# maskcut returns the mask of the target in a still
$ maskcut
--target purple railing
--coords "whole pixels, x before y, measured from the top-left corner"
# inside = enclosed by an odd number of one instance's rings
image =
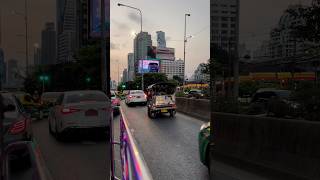
[[[115,142],[113,136],[113,132],[110,133],[111,142],[113,142],[111,148],[112,148],[111,152],[112,156],[111,171],[111,179],[117,179],[114,174],[115,174],[114,169],[115,169],[114,158],[114,145],[116,144],[120,145],[121,166],[122,174],[122,179],[125,180],[151,180],[153,179],[150,172],[149,168],[148,168],[133,136],[130,131],[129,127],[128,126],[128,122],[122,109],[120,109],[120,142]],[[111,122],[110,126],[113,127],[112,122]]]

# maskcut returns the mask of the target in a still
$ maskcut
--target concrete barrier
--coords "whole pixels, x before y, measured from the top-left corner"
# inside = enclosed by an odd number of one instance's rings
[[[176,100],[177,107],[177,111],[194,117],[204,121],[209,121],[210,119],[210,100],[204,99],[197,99],[185,98],[177,97]]]
[[[262,117],[257,117],[246,115],[216,113],[212,113],[214,147],[211,152],[212,159],[219,156],[223,156],[240,160],[246,163],[272,170],[285,174],[292,175],[298,179],[320,179],[320,122],[316,122],[297,120],[292,120],[272,118]]]

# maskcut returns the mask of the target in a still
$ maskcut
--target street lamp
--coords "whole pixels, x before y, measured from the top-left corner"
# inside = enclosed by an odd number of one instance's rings
[[[24,16],[25,26],[25,53],[26,63],[25,61],[26,65],[26,75],[28,78],[29,72],[29,59],[28,61],[29,56],[28,49],[29,49],[28,44],[28,7],[27,0],[25,0],[25,4],[24,2],[25,8],[25,12],[23,13],[19,13],[15,11],[12,12],[13,14],[21,16]]]
[[[187,40],[186,33],[186,24],[187,26],[186,22],[187,16],[191,16],[191,14],[185,14],[185,20],[184,35],[184,76],[183,76],[185,79],[186,71],[186,60],[185,55],[186,57],[186,51],[185,53],[186,49],[186,44]],[[185,86],[185,80],[183,80],[184,84]]]
[[[118,6],[121,6],[133,9],[138,11],[140,15],[140,32],[142,32],[142,11],[138,8],[131,6],[119,3],[118,2]],[[143,91],[144,89],[144,73],[142,70],[142,78],[141,87]]]

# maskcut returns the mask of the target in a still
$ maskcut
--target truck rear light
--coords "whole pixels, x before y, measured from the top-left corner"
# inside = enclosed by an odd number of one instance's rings
[[[73,113],[81,111],[79,110],[81,109],[71,108],[63,108],[61,111],[61,113],[65,115]]]
[[[24,120],[20,120],[22,121],[19,121],[13,124],[9,131],[10,134],[14,135],[18,134],[22,132],[24,132],[24,131],[26,128],[26,121]]]

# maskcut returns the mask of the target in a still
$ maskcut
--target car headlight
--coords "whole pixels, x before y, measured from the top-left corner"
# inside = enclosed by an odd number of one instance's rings
[[[210,126],[210,122],[204,124],[200,127],[200,131],[209,127]]]

